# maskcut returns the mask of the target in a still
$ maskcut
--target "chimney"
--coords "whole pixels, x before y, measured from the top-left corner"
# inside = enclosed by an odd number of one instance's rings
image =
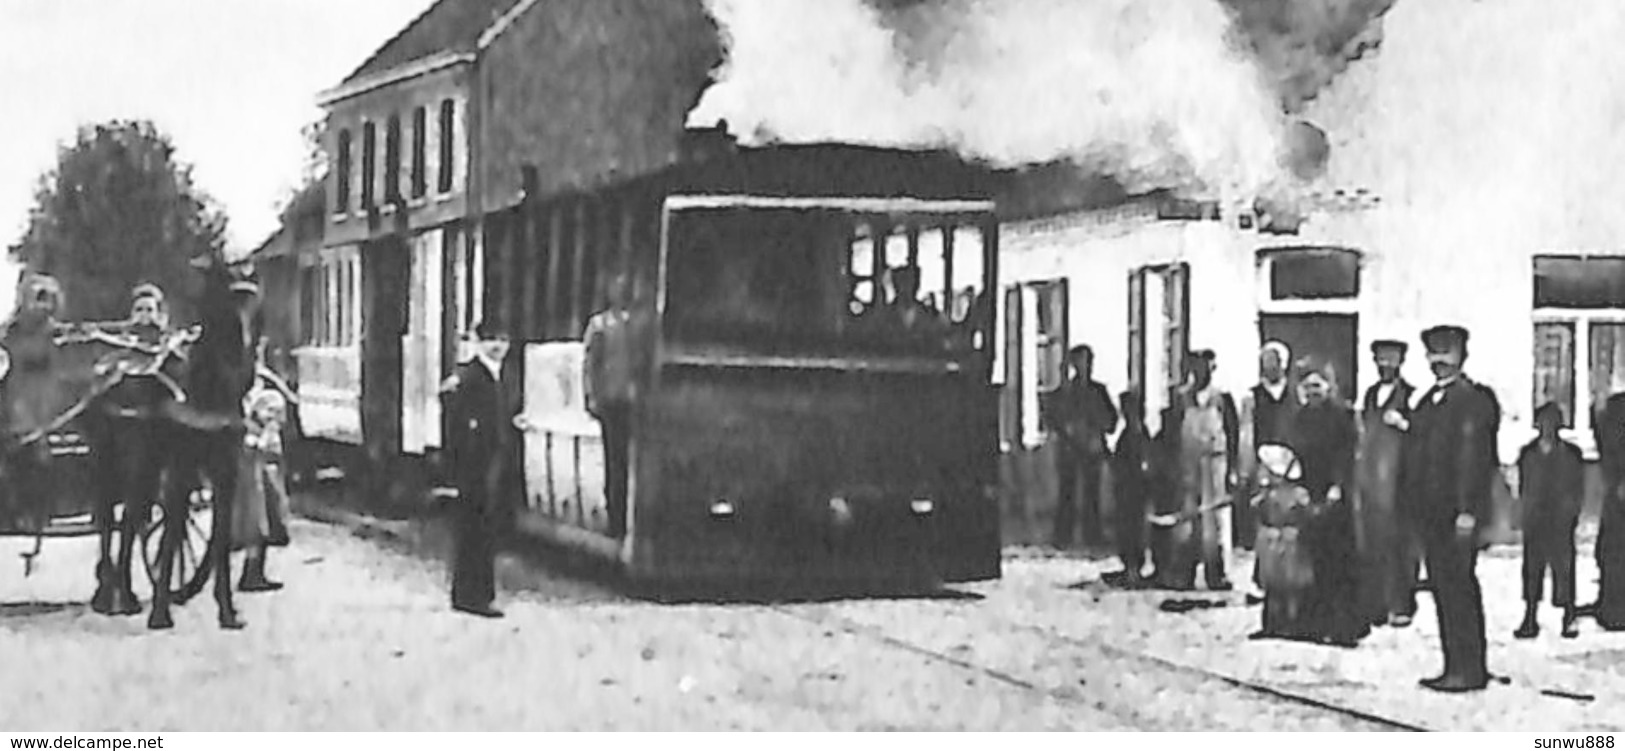
[[[703,162],[733,152],[737,147],[737,141],[728,133],[728,124],[726,120],[719,120],[716,125],[709,127],[691,127],[686,129],[680,146],[679,160],[683,162]]]

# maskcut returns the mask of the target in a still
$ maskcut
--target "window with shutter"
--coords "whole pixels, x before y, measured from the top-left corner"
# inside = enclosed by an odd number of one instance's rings
[[[1010,451],[1021,442],[1021,422],[1020,418],[1022,373],[1022,288],[1018,285],[1009,285],[1004,292],[1002,337],[1004,386],[1002,394],[1000,414],[1001,420],[1001,443],[1004,450]]]
[[[1165,273],[1166,287],[1164,302],[1164,319],[1167,332],[1166,336],[1168,375],[1168,383],[1176,387],[1184,383],[1186,360],[1190,345],[1189,316],[1189,268],[1187,264],[1182,263],[1169,266]]]
[[[1129,390],[1139,396],[1143,402],[1146,386],[1145,370],[1146,366],[1146,269],[1140,268],[1130,272],[1128,280],[1128,374]]]

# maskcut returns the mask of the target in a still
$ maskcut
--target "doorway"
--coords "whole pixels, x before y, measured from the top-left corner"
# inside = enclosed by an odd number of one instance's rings
[[[1299,314],[1261,314],[1259,318],[1260,343],[1276,340],[1288,346],[1294,360],[1310,355],[1316,355],[1330,362],[1335,373],[1340,392],[1348,404],[1358,404],[1358,317],[1354,314],[1324,313],[1303,313]]]

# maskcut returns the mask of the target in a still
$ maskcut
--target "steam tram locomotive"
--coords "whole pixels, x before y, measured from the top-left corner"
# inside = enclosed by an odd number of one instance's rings
[[[727,150],[585,194],[532,199],[484,218],[483,315],[504,321],[516,337],[513,357],[525,380],[524,493],[514,521],[529,536],[606,559],[643,584],[890,581],[959,582],[999,577],[998,398],[991,383],[998,238],[990,172],[943,154],[834,144]],[[633,367],[625,507],[609,503],[601,427],[584,407],[584,313],[603,311],[612,303],[627,324],[605,345]]]

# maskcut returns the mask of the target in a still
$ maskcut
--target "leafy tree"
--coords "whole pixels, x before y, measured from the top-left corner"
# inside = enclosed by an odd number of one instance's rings
[[[311,186],[324,182],[328,171],[328,158],[325,146],[327,123],[325,118],[312,121],[301,127],[301,135],[304,142],[304,152],[298,185],[286,191],[279,201],[277,207],[279,215],[285,215],[301,202],[303,197],[311,191]]]
[[[12,258],[28,270],[58,277],[65,290],[64,320],[106,320],[126,316],[130,289],[140,282],[154,282],[165,289],[176,323],[192,319],[195,279],[188,262],[199,254],[223,252],[226,218],[210,199],[192,185],[190,166],[176,161],[172,140],[147,121],[115,121],[81,128],[74,143],[61,149],[56,167],[41,178],[28,226],[21,240],[9,249]]]

